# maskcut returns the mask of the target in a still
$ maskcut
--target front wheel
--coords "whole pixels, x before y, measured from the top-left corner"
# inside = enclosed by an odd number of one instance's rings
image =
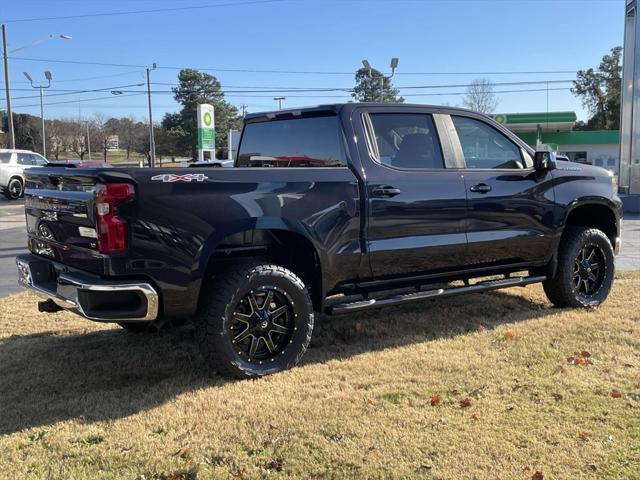
[[[612,246],[607,236],[601,230],[585,227],[577,227],[569,226],[563,235],[558,251],[558,268],[555,276],[543,282],[544,290],[548,298],[557,307],[597,307],[606,300],[613,284],[614,274],[614,255]]]
[[[23,185],[21,180],[17,178],[12,178],[9,182],[7,186],[4,191],[4,195],[10,200],[16,200],[20,198],[23,194]]]
[[[197,331],[199,347],[210,369],[222,375],[239,378],[253,378],[284,370],[297,365],[308,346],[313,329],[314,317],[310,296],[303,282],[292,272],[281,266],[269,264],[237,264],[218,274],[212,283],[203,290],[201,312],[197,321]]]

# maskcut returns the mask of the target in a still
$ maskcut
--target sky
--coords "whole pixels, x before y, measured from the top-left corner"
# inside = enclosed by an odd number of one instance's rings
[[[348,89],[354,86],[354,74],[366,57],[372,66],[388,74],[390,58],[400,58],[393,82],[408,103],[461,105],[466,84],[481,76],[494,82],[499,102],[497,113],[575,110],[580,120],[589,118],[580,101],[568,91],[577,70],[597,66],[604,54],[623,41],[624,0],[180,0],[6,0],[0,3],[0,22],[7,25],[8,51],[29,46],[9,55],[13,111],[40,115],[38,91],[31,88],[22,72],[27,71],[36,83],[44,79],[44,70],[52,71],[53,83],[45,93],[46,118],[87,118],[97,114],[108,116],[133,116],[146,121],[145,67],[155,62],[159,68],[151,72],[154,120],[160,120],[165,113],[179,110],[170,93],[181,67],[203,69],[219,78],[228,101],[251,112],[277,109],[276,96],[284,96],[283,108],[350,101],[349,92],[298,92],[294,89]],[[4,82],[0,82],[0,109],[5,110]],[[56,38],[38,42],[52,35],[72,35],[70,40]],[[111,90],[124,92],[114,96]]]

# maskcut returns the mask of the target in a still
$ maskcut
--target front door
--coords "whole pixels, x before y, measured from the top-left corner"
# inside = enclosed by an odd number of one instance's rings
[[[387,109],[379,112],[371,111],[363,116],[369,144],[362,154],[365,158],[368,217],[368,224],[366,228],[371,268],[375,277],[447,271],[463,265],[467,241],[464,229],[466,210],[465,186],[460,171],[447,170],[440,140],[435,127],[434,116],[418,109],[413,113],[406,113],[406,106],[402,112],[394,112]]]
[[[465,186],[468,203],[467,236],[468,246],[467,267],[538,263],[550,259],[553,238],[554,196],[551,174],[535,172],[529,155],[515,142],[488,122],[471,116],[452,115],[451,119],[461,147],[456,150],[463,156]]]

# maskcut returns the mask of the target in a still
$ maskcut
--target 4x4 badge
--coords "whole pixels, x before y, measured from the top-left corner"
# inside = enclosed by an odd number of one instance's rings
[[[197,174],[186,174],[182,175],[174,174],[162,174],[151,177],[151,180],[156,181],[161,181],[165,183],[182,182],[190,182],[194,181],[201,182],[207,180],[208,178],[205,174],[199,173]]]

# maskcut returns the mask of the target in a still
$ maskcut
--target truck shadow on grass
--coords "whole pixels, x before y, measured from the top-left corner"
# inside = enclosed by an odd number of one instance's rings
[[[153,334],[133,334],[117,328],[80,334],[53,332],[10,337],[0,341],[0,435],[71,419],[86,423],[123,418],[135,413],[156,407],[182,393],[203,388],[218,388],[231,381],[217,376],[208,375],[195,345],[193,326],[186,326]],[[492,292],[388,308],[381,310],[335,317],[317,316],[312,343],[302,362],[302,366],[337,358],[345,359],[361,353],[454,336],[485,328],[493,328],[503,323],[524,321],[550,314],[550,304],[536,302],[524,297],[503,292]]]

